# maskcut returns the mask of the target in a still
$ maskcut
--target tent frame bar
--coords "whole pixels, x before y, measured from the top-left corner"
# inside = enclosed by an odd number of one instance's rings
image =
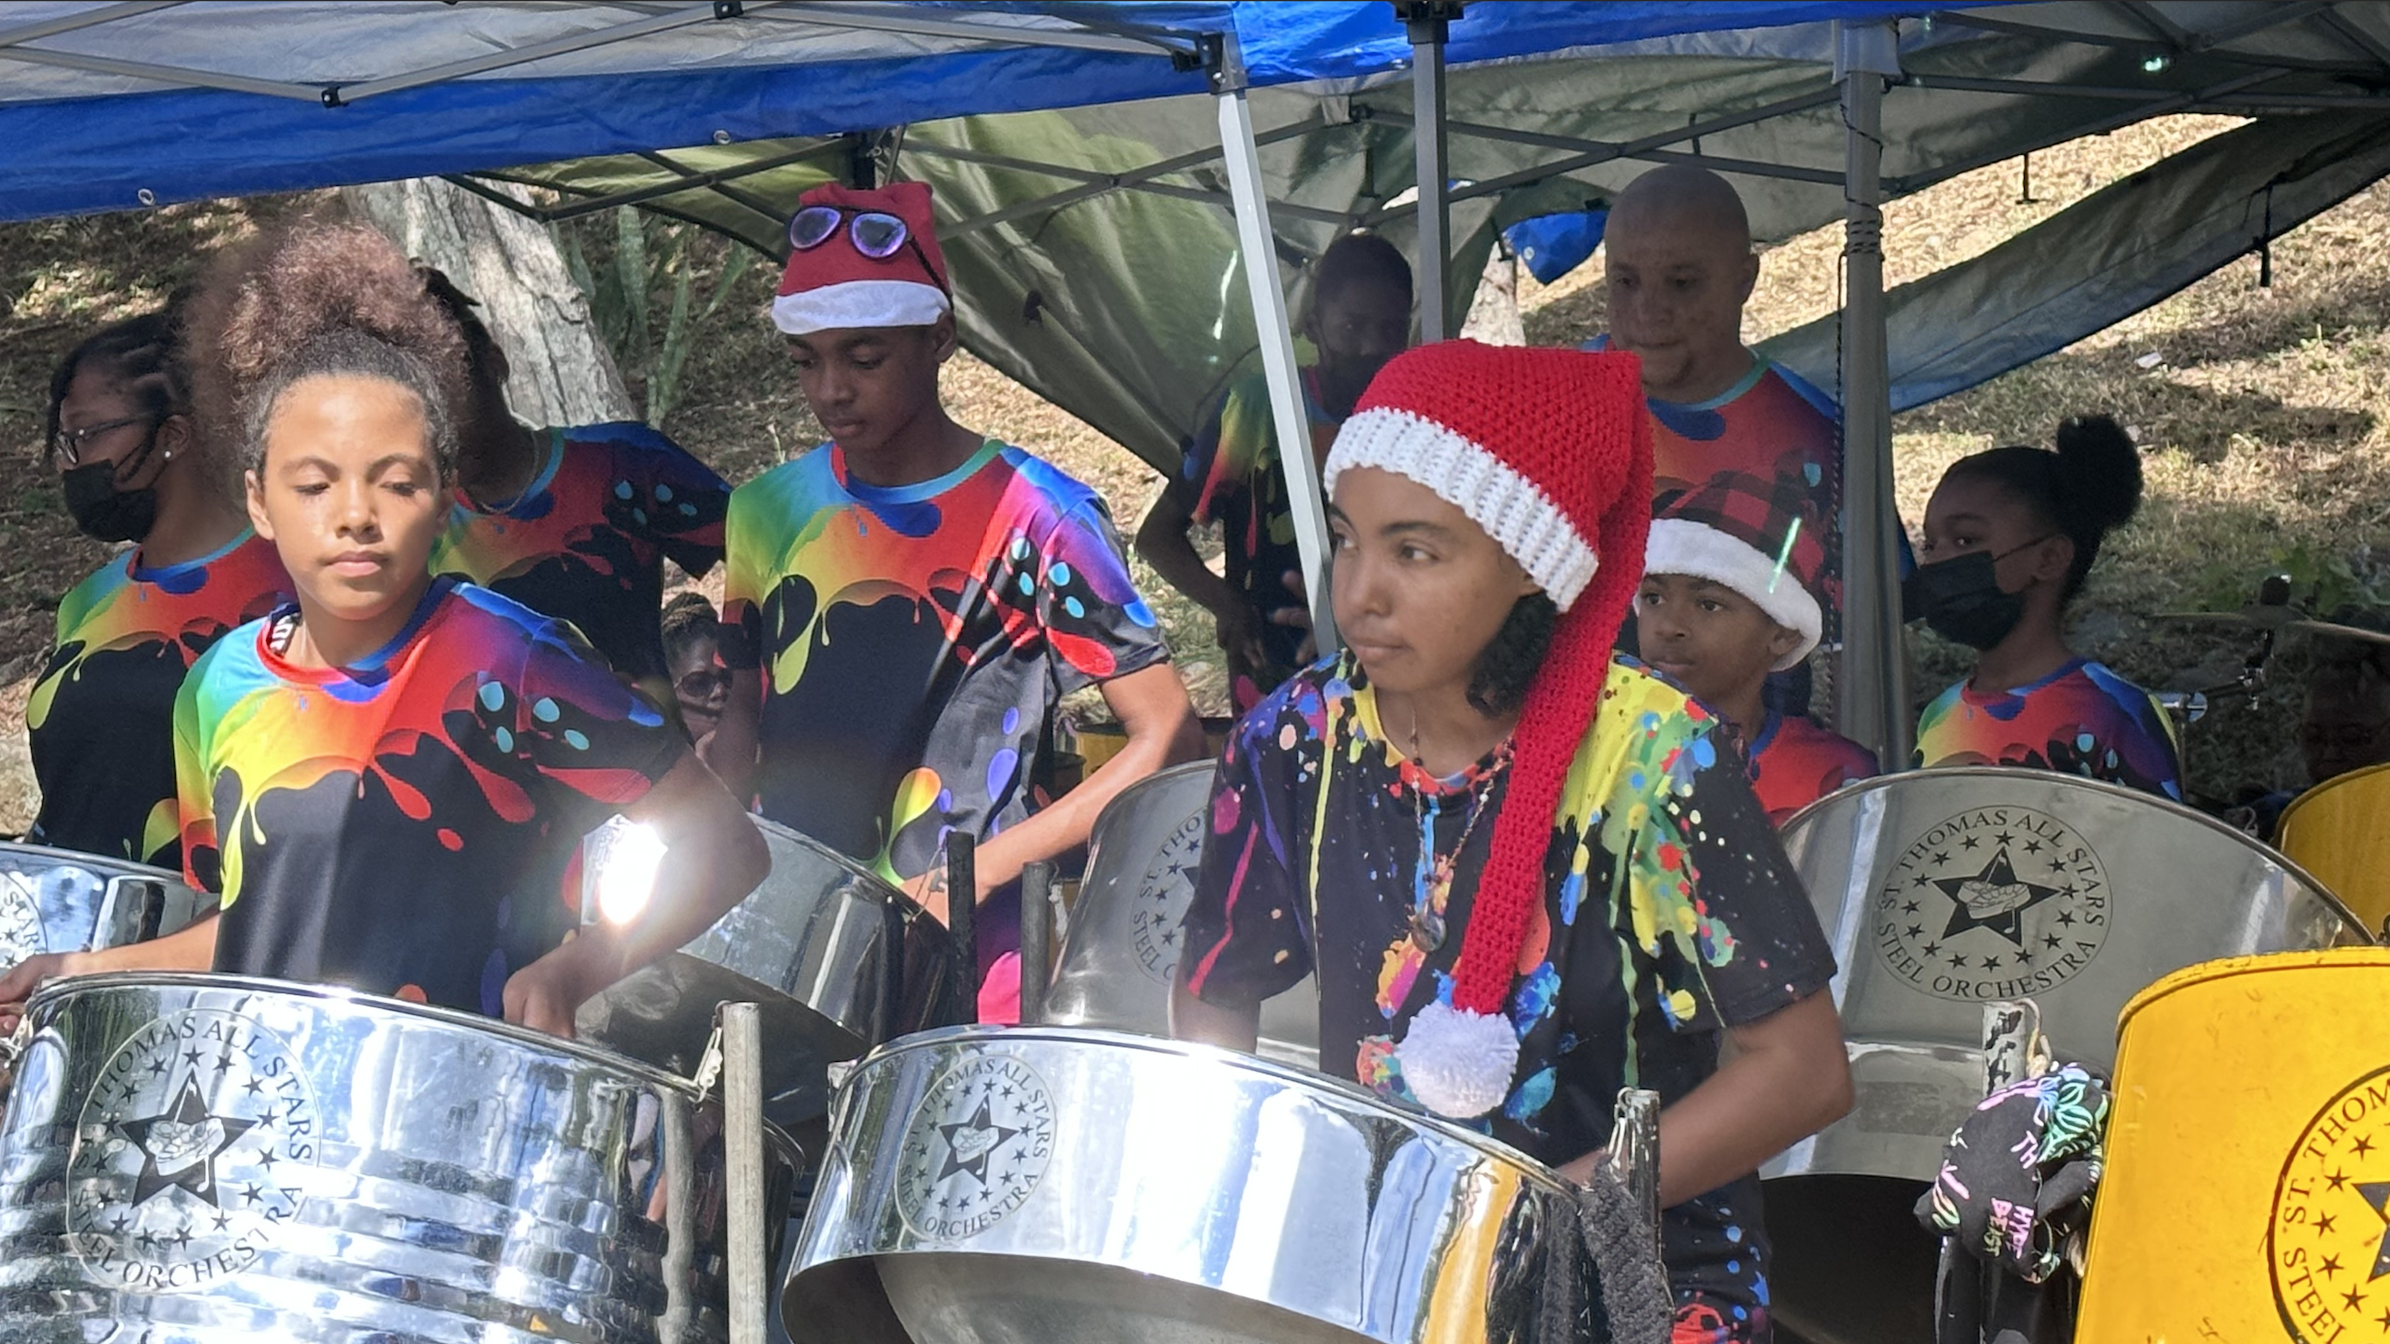
[[[1893,194],[1905,194],[2038,149],[2114,130],[2143,120],[2214,102],[2218,98],[2283,75],[2280,69],[2255,70],[2203,89],[2165,96],[2053,134],[2023,148],[2011,146],[1940,166],[1927,172],[1886,180],[1885,187]]]
[[[1839,171],[1770,164],[1764,162],[1656,148],[1641,148],[1611,155],[1608,151],[1624,148],[1614,144],[1554,134],[1516,130],[1477,123],[1447,121],[1450,132],[1475,139],[1540,147],[1581,151],[1581,156],[1604,154],[1602,161],[1624,158],[1660,163],[1685,163],[1744,175],[1778,178],[1839,187],[1846,180]],[[1374,120],[1410,125],[1414,118],[1400,112],[1377,110],[1371,115]],[[1676,132],[1677,140],[1686,138],[1683,132]],[[1456,192],[1453,199],[1463,199],[1462,193]],[[1713,133],[1705,129],[1696,134]]]
[[[1043,163],[954,146],[916,142],[908,144],[906,152],[1076,181],[1106,189],[1114,187],[1210,204],[1233,206],[1233,194],[1144,180],[1134,181],[1122,180],[1131,174],[1113,174]],[[1317,222],[1343,224],[1348,217],[1341,212],[1280,202],[1273,208],[1288,215]]]
[[[2203,34],[2185,34],[2188,40],[2180,44],[2160,37],[2171,53],[2210,56],[2220,60],[2244,62],[2260,60],[2275,67],[2318,73],[2371,73],[2371,68],[2363,63],[2311,60],[2273,56],[2257,57],[2229,50],[2225,44],[2279,26],[2329,12],[2333,0],[2281,0],[2239,24]],[[2153,38],[2137,38],[2085,32],[1999,18],[1984,12],[1942,11],[1933,15],[1938,24],[2086,45],[2145,51],[2152,45]],[[2138,21],[2146,21],[2146,16],[2127,8]]]
[[[830,152],[851,148],[856,137],[843,136],[821,140],[804,148],[736,167],[697,173],[647,153],[639,156],[682,175],[679,180],[600,196],[588,196],[561,206],[523,210],[539,222],[553,224],[622,206],[631,206],[689,191],[710,188],[741,178],[775,170]],[[459,174],[445,179],[467,190],[488,196],[472,177]],[[575,188],[539,183],[549,189],[572,192]],[[483,174],[495,180],[513,181],[500,174]],[[737,201],[751,210],[758,208],[750,201]],[[518,210],[524,209],[523,203],[508,200]],[[774,212],[758,210],[768,216]]]
[[[24,46],[43,37],[90,28],[179,4],[182,0],[134,0],[125,4],[0,31],[0,60],[80,70],[160,83],[170,88],[205,88],[316,103],[333,110],[372,97],[526,65],[557,56],[623,43],[677,28],[744,17],[985,42],[995,46],[1049,47],[1162,57],[1192,69],[1201,46],[1190,36],[1159,30],[1144,33],[1127,25],[1105,24],[1104,29],[1019,27],[922,16],[911,7],[808,2],[796,13],[796,0],[706,0],[657,9],[634,21],[355,84],[302,84]]]
[[[1150,180],[1222,160],[1223,151],[1215,147],[1187,152],[1137,169],[1103,175],[1102,181],[1093,181],[1043,197],[1013,205],[941,227],[941,236],[958,235],[1006,223],[1018,218],[1050,212],[1121,189],[1135,189]],[[1265,146],[1296,138],[1321,128],[1324,122],[1316,115],[1254,136],[1256,146]]]
[[[1769,119],[1835,103],[1841,95],[1830,85],[1819,90],[1741,112],[1722,115],[1633,141],[1604,146],[1557,161],[1459,187],[1449,192],[1449,200],[1456,202],[1496,194],[1515,188],[1539,184],[1583,169],[1624,158],[1637,157],[1655,149]],[[1416,207],[1408,203],[1379,209],[1362,218],[1362,225],[1372,226],[1404,216]],[[1354,109],[1356,120],[1390,115],[1364,105]],[[1585,141],[1590,147],[1601,142]]]
[[[124,2],[78,13],[63,15],[49,20],[0,29],[0,48],[3,48],[100,25],[150,12],[179,6],[185,0],[124,0]]]
[[[1903,79],[1904,86],[1929,91],[1973,92],[2025,96],[2053,95],[2098,100],[2144,103],[2151,101],[2151,90],[2125,87],[1942,75],[1908,75]],[[2230,114],[2245,114],[2248,108],[2376,110],[2390,106],[2390,95],[2280,94],[2235,92],[2221,95],[2190,107],[2211,108]]]
[[[616,44],[696,24],[713,22],[725,16],[716,5],[705,4],[669,11],[632,22],[555,39],[348,86],[328,85],[320,94],[328,106],[336,107],[376,96],[520,66],[548,58]],[[758,11],[778,6],[788,0],[749,0],[746,9]]]
[[[1158,55],[1190,60],[1197,55],[1193,42],[1183,39],[1174,42],[1164,33],[1113,23],[1094,25],[1075,17],[1066,17],[1073,29],[1022,29],[1009,26],[919,17],[914,6],[836,3],[832,0],[807,0],[797,9],[775,6],[775,12],[761,16],[777,22],[810,24],[819,26],[976,40],[1002,44],[1016,43],[1117,54]]]
[[[1318,465],[1310,448],[1309,418],[1299,380],[1291,324],[1278,271],[1273,224],[1247,98],[1248,76],[1233,32],[1210,39],[1210,70],[1221,140],[1257,340],[1272,413],[1272,426],[1282,450],[1277,454],[1289,489],[1289,504],[1317,650],[1324,655],[1337,649],[1327,564],[1328,533]]]

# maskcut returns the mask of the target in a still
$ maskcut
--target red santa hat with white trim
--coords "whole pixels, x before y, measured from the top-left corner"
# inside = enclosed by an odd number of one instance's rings
[[[1333,444],[1322,474],[1331,492],[1341,472],[1366,466],[1405,476],[1462,510],[1524,568],[1560,611],[1549,648],[1530,685],[1514,733],[1510,778],[1452,972],[1449,996],[1416,1013],[1395,1053],[1405,1084],[1427,1109],[1460,1120],[1482,1115],[1504,1103],[1518,1064],[1518,1038],[1507,1004],[1533,914],[1544,900],[1544,862],[1562,786],[1592,721],[1621,623],[1642,576],[1653,489],[1650,417],[1642,394],[1639,360],[1626,353],[1488,346],[1461,339],[1398,354],[1373,380]]]
[[[1685,575],[1715,582],[1747,598],[1774,622],[1801,635],[1799,646],[1775,664],[1775,670],[1786,670],[1806,658],[1822,637],[1822,608],[1813,590],[1824,569],[1824,540],[1810,492],[1799,478],[1787,475],[1770,477],[1726,471],[1671,501],[1652,522],[1646,553],[1646,573]]]
[[[905,181],[865,190],[831,182],[808,190],[798,198],[798,213],[820,205],[842,211],[840,223],[820,245],[790,251],[771,311],[775,325],[788,335],[807,335],[821,330],[929,325],[952,309],[951,286],[934,230],[931,188],[925,183]],[[883,258],[868,257],[853,244],[848,225],[855,215],[874,212],[892,215],[904,223],[908,239]]]

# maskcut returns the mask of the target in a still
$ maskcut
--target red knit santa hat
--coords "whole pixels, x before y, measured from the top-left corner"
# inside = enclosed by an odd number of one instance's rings
[[[817,246],[790,251],[772,308],[775,325],[788,335],[806,335],[820,330],[929,325],[951,310],[951,288],[934,230],[931,188],[922,182],[899,182],[868,190],[831,182],[811,189],[799,196],[797,215],[817,206],[841,211],[836,228]],[[849,230],[854,216],[866,213],[888,214],[904,222],[907,239],[885,257],[871,258],[858,249]]]
[[[1822,609],[1813,591],[1824,569],[1824,539],[1810,491],[1797,476],[1723,472],[1666,505],[1652,523],[1646,553],[1646,573],[1686,575],[1719,583],[1753,602],[1774,622],[1803,636],[1799,645],[1774,666],[1785,671],[1808,656],[1822,635]]]
[[[1336,438],[1323,472],[1330,491],[1342,470],[1371,466],[1410,478],[1462,510],[1526,570],[1562,613],[1514,730],[1511,776],[1453,971],[1450,997],[1417,1013],[1396,1051],[1403,1078],[1421,1104],[1454,1119],[1480,1116],[1504,1102],[1517,1065],[1519,1039],[1504,1009],[1533,913],[1544,898],[1544,865],[1561,788],[1595,711],[1621,623],[1641,577],[1653,493],[1650,427],[1636,357],[1622,353],[1488,346],[1462,339],[1421,347],[1399,355],[1377,375]]]

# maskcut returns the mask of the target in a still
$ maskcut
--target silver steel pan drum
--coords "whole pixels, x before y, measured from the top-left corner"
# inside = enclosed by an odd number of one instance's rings
[[[874,1344],[911,1338],[930,1344],[1058,1344],[1063,1341],[1135,1341],[1139,1344],[1475,1344],[1521,1338],[1540,1310],[1545,1256],[1577,1240],[1559,1235],[1572,1193],[1546,1169],[1486,1138],[1397,1108],[1354,1086],[1227,1051],[1112,1032],[1050,1028],[955,1028],[911,1037],[869,1055],[839,1091],[829,1144],[783,1297],[783,1318],[797,1344]],[[1598,1276],[1585,1262],[1579,1280],[1598,1292]]]
[[[594,1049],[464,1014],[338,991],[217,975],[104,975],[54,982],[29,1001],[30,1038],[0,1134],[0,1338],[15,1343],[114,1339],[156,1344],[529,1344],[535,1340],[607,1344],[723,1338],[727,1241],[720,1115],[688,1082]],[[783,1201],[798,1169],[796,1152],[767,1129],[767,1171]]]
[[[1171,985],[1181,952],[1180,927],[1191,900],[1202,854],[1214,764],[1202,761],[1165,770],[1121,792],[1100,814],[1091,833],[1090,854],[1047,999],[1047,1020],[1055,1024],[1095,1027],[1167,1037]],[[1259,1054],[1283,1062],[1315,1068],[1318,1054],[1318,1010],[1316,985],[1309,979],[1262,1004]]]
[[[2129,997],[2170,971],[2220,957],[2370,942],[2357,921],[2320,885],[2278,854],[2211,817],[2145,793],[2046,771],[1953,767],[1894,775],[1855,784],[1802,809],[1784,828],[1783,840],[1833,942],[1840,972],[1832,984],[1851,1052],[1857,1099],[1852,1115],[1800,1147],[1767,1173],[1836,1172],[1932,1180],[1942,1144],[1980,1097],[1982,1008],[1993,1000],[2032,999],[2055,1052],[2068,1059],[2112,1066],[2119,1014]]]
[[[217,904],[215,896],[193,892],[177,874],[152,866],[43,846],[0,842],[0,968],[46,953],[92,951],[146,941],[181,929]]]
[[[827,1065],[857,1058],[874,1045],[934,1023],[957,956],[945,929],[907,898],[849,857],[785,827],[755,818],[771,852],[771,874],[744,901],[680,951],[625,979],[581,1007],[576,1026],[580,1036],[677,1073],[695,1072],[721,1002],[755,1002],[762,1008],[768,1118],[792,1128],[820,1119],[828,1105]],[[601,853],[583,909],[598,914]]]

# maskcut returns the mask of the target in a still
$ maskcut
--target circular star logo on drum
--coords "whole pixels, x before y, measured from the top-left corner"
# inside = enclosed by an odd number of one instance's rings
[[[1025,1063],[1010,1056],[990,1055],[967,1058],[938,1076],[908,1126],[899,1157],[896,1203],[906,1224],[921,1235],[938,1240],[963,1240],[979,1234],[1017,1210],[1039,1187],[1051,1156],[1055,1117],[1051,1093],[1042,1079]]]
[[[1140,965],[1157,983],[1170,983],[1182,950],[1182,922],[1191,903],[1208,812],[1200,812],[1187,818],[1169,835],[1141,881],[1133,907],[1130,938]]]
[[[42,878],[22,872],[0,872],[0,963],[13,965],[49,950],[40,915],[35,885]],[[77,873],[81,870],[56,870]]]
[[[1892,972],[1923,992],[1954,1001],[1981,1002],[2030,996],[2061,985],[2091,963],[2103,947],[2108,927],[2109,880],[2097,855],[2078,833],[2051,814],[2005,805],[1961,813],[1925,830],[1902,854],[1875,895],[1871,929],[1879,957]]]
[[[145,1025],[114,1051],[82,1105],[69,1158],[68,1242],[97,1281],[149,1293],[205,1288],[254,1264],[298,1214],[319,1146],[316,1102],[291,1047],[251,1019],[219,1010],[191,1010]]]
[[[2390,1332],[2390,1123],[2390,1067],[2357,1078],[2316,1112],[2293,1146],[2277,1183],[2267,1235],[2267,1259],[2273,1292],[2282,1321],[2293,1338],[2312,1344],[2344,1344],[2355,1338],[2379,1339]]]

